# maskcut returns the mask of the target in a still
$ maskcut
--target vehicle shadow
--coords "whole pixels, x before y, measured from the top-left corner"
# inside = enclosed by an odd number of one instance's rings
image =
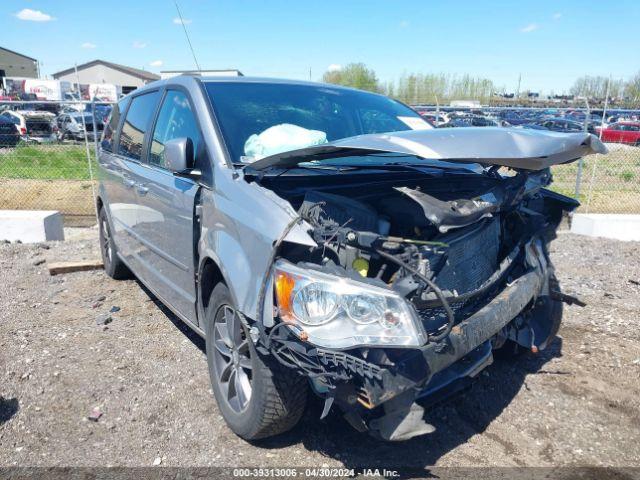
[[[135,280],[138,285],[154,303],[158,308],[177,329],[183,334],[199,349],[206,354],[205,340],[191,329],[155,296],[143,283],[137,279]]]
[[[442,404],[426,409],[425,420],[436,428],[435,432],[403,442],[385,442],[374,438],[366,433],[357,432],[343,418],[338,409],[334,408],[324,420],[320,420],[323,404],[322,400],[310,393],[307,408],[299,424],[292,430],[276,437],[253,442],[256,447],[267,449],[278,449],[300,444],[306,449],[337,460],[346,468],[411,469],[413,476],[422,471],[428,476],[428,467],[434,465],[438,459],[476,435],[485,431],[510,403],[522,388],[528,389],[526,380],[529,375],[538,374],[561,375],[565,372],[544,370],[544,365],[553,358],[562,356],[562,339],[556,338],[546,349],[535,355],[527,353],[519,357],[508,359],[497,359],[473,382],[472,387],[446,400]],[[205,354],[206,349],[204,340],[187,326],[143,285],[139,282],[140,286],[172,323]],[[507,453],[517,449],[506,440],[492,436],[493,441],[500,442]]]
[[[9,421],[19,410],[19,402],[17,398],[5,398],[0,395],[0,425],[1,425]]]
[[[397,443],[378,440],[365,433],[359,433],[349,426],[336,409],[323,421],[319,420],[323,401],[313,399],[300,424],[293,430],[278,437],[255,443],[262,448],[280,448],[294,444],[302,443],[306,449],[315,451],[341,462],[345,468],[410,468],[413,474],[434,464],[441,457],[453,449],[466,442],[473,436],[483,432],[503,411],[523,387],[527,389],[527,376],[534,374],[549,374],[560,375],[564,372],[543,370],[543,366],[553,358],[561,356],[562,342],[558,337],[548,348],[536,355],[528,354],[509,360],[496,359],[473,384],[471,388],[426,411],[425,420],[437,428],[434,433]],[[502,444],[506,452],[517,450],[507,440],[491,437]]]

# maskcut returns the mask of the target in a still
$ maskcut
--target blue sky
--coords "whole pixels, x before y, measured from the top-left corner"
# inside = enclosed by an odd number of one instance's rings
[[[202,69],[238,68],[247,75],[307,79],[319,79],[327,68],[361,61],[375,70],[380,80],[387,81],[409,72],[469,74],[489,77],[508,91],[515,91],[520,73],[523,89],[561,92],[568,89],[576,77],[586,74],[628,78],[640,69],[640,0],[617,0],[613,2],[585,0],[440,1],[344,0],[305,1],[301,0],[178,0]],[[0,19],[1,45],[39,59],[43,73],[48,74],[97,58],[153,71],[195,68],[172,0],[86,1],[4,0]]]

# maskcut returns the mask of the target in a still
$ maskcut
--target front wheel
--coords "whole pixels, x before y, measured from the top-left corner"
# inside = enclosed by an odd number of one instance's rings
[[[269,437],[282,433],[294,427],[298,422],[305,408],[308,385],[305,378],[267,358],[263,359],[256,350],[245,326],[235,309],[227,286],[220,282],[214,289],[211,295],[206,314],[206,345],[207,359],[212,387],[221,414],[232,431],[244,439],[253,440]]]

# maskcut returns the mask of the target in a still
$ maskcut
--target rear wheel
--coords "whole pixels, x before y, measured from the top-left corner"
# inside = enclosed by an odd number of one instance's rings
[[[99,224],[99,237],[100,249],[105,272],[111,277],[115,279],[125,279],[131,277],[131,272],[121,259],[117,256],[117,249],[111,233],[110,228],[105,209],[103,206],[99,212],[98,218]]]
[[[235,309],[227,287],[221,283],[213,289],[206,314],[206,347],[209,372],[213,391],[219,408],[225,421],[234,433],[248,440],[262,439],[282,433],[294,427],[299,420],[305,408],[308,385],[306,379],[291,370],[262,358],[255,348],[246,328]]]

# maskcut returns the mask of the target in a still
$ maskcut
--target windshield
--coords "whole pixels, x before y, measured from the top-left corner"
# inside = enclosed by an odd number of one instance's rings
[[[240,82],[205,82],[205,87],[214,109],[226,144],[234,163],[246,163],[272,154],[364,134],[431,128],[416,112],[401,103],[383,96],[360,91],[320,85],[302,85],[278,83]]]

